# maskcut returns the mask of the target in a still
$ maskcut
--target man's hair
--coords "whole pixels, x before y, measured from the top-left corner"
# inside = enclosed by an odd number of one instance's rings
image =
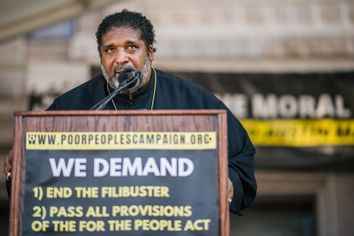
[[[147,48],[155,42],[155,35],[154,31],[153,26],[149,19],[148,19],[140,13],[126,10],[126,9],[121,10],[123,11],[106,16],[102,21],[97,30],[96,34],[96,38],[98,45],[98,49],[101,56],[100,49],[102,45],[102,39],[106,33],[110,31],[114,27],[126,27],[131,28],[135,30],[139,30],[141,38],[144,42]]]

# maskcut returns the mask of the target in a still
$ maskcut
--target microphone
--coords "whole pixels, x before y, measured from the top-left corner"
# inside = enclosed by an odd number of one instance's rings
[[[90,110],[103,110],[106,106],[113,98],[119,94],[126,93],[132,94],[136,92],[139,88],[142,81],[142,76],[141,72],[137,71],[130,67],[126,67],[120,74],[118,78],[119,83],[119,87],[92,107]]]
[[[118,79],[120,86],[120,87],[124,87],[120,93],[127,93],[132,94],[136,92],[139,88],[142,81],[142,75],[140,71],[137,71],[130,67],[127,67],[121,72],[118,78]]]

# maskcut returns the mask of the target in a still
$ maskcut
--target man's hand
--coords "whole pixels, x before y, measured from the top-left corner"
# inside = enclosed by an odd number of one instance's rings
[[[234,192],[233,184],[232,183],[230,179],[231,178],[228,178],[227,191],[228,200],[228,204],[231,204],[233,198]]]
[[[5,157],[3,168],[4,175],[5,175],[7,179],[11,177],[10,176],[12,171],[13,152],[12,148],[11,150]]]

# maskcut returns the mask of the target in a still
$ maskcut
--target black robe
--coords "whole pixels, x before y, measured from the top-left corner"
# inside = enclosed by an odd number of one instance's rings
[[[153,110],[166,109],[222,109],[227,111],[228,135],[229,175],[234,187],[234,197],[229,209],[235,213],[240,214],[240,210],[247,207],[254,201],[256,194],[256,182],[254,174],[254,160],[255,150],[246,132],[240,123],[226,106],[210,92],[203,88],[189,81],[180,79],[157,70],[156,90],[154,102],[152,105],[155,84],[153,73],[147,85],[142,90],[138,92],[131,98],[124,95],[118,95],[114,100],[115,105],[119,110],[140,109],[149,109],[153,106]],[[104,77],[101,75],[75,88],[56,98],[47,110],[88,110],[102,99],[108,95],[107,86]],[[111,101],[106,108],[110,110],[115,109]]]

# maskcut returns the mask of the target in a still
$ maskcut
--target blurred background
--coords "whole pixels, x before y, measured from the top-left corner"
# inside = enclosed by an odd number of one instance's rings
[[[256,202],[239,217],[231,216],[232,235],[285,235],[354,236],[354,114],[354,2],[350,0],[180,0],[176,1],[148,0],[115,1],[111,0],[59,0],[55,1],[37,0],[0,0],[0,144],[1,168],[6,154],[12,146],[13,126],[13,111],[45,109],[57,95],[91,78],[100,72],[99,59],[94,33],[103,17],[124,8],[143,12],[154,24],[157,37],[155,67],[193,81],[209,89],[219,96],[238,118],[242,121],[257,149],[256,164],[256,175],[258,183],[258,194]],[[5,176],[0,177],[0,235],[6,235],[8,230],[8,200],[5,188]]]

